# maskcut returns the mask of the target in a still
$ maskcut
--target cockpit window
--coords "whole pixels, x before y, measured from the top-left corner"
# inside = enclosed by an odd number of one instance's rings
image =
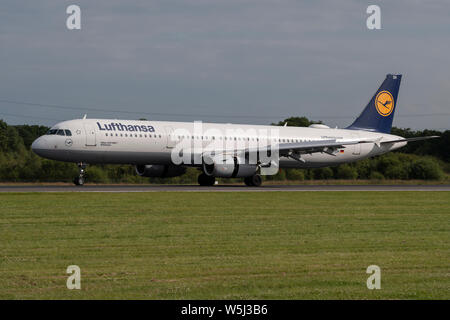
[[[68,136],[72,136],[72,134],[70,130],[64,129],[51,129],[45,134],[48,135],[53,135]]]

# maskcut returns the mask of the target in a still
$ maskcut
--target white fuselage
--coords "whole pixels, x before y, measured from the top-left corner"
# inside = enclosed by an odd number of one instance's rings
[[[394,135],[375,132],[343,129],[291,127],[206,123],[182,122],[148,121],[97,119],[79,119],[61,122],[52,127],[53,130],[66,130],[55,134],[45,135],[37,139],[32,146],[33,151],[43,157],[56,160],[79,163],[130,164],[162,164],[169,165],[173,164],[171,155],[178,141],[189,139],[189,143],[204,147],[210,145],[213,141],[216,145],[223,143],[223,149],[229,150],[230,143],[242,146],[246,146],[259,139],[268,139],[272,144],[276,139],[280,143],[291,143],[334,139],[338,140],[360,139],[388,141],[402,138]],[[331,166],[354,161],[382,154],[406,145],[406,141],[378,146],[374,143],[365,143],[350,145],[337,151],[334,155],[323,153],[306,154],[302,156],[304,162],[284,157],[280,157],[280,167],[297,167],[301,168]]]

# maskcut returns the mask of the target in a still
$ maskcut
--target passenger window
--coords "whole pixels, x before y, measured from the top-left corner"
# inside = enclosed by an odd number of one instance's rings
[[[58,130],[56,134],[59,135],[64,136],[65,135],[64,130],[60,130],[62,129]]]
[[[65,130],[66,137],[67,136],[72,136],[71,131],[69,130]]]

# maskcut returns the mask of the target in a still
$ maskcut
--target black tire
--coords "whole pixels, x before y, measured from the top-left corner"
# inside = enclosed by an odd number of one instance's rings
[[[213,186],[215,183],[215,177],[213,176],[209,176],[203,173],[198,176],[198,182],[200,186]]]
[[[207,183],[208,181],[208,186],[212,186],[215,185],[216,180],[214,176],[208,176]]]
[[[244,181],[247,186],[256,187],[260,187],[262,184],[262,179],[260,175],[257,174],[252,176],[244,178]]]
[[[75,185],[80,186],[84,185],[84,177],[75,177],[73,182],[74,182]]]
[[[205,177],[206,175],[202,173],[202,175],[201,173],[198,177],[198,183],[200,186],[204,186],[205,184]]]

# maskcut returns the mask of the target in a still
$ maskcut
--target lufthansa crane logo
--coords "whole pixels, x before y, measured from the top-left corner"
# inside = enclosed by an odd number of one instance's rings
[[[394,109],[394,100],[392,94],[388,91],[382,91],[377,94],[377,95],[375,99],[375,106],[377,110],[378,113],[382,116],[389,116],[392,112]]]
[[[65,140],[65,144],[67,147],[71,147],[73,144],[72,138],[71,140],[70,138]]]

